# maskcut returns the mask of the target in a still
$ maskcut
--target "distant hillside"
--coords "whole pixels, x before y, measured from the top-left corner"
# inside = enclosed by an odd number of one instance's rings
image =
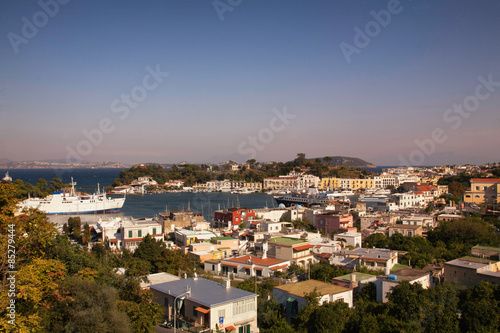
[[[319,158],[322,162],[327,163],[334,165],[345,166],[358,167],[375,168],[376,166],[359,158],[354,157],[336,156],[329,156],[331,157],[331,161],[327,160],[326,161],[324,157]],[[317,158],[314,158],[310,160],[314,160]]]

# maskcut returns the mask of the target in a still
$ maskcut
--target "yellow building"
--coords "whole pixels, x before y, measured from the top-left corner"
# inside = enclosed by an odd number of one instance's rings
[[[369,188],[375,188],[375,183],[374,179],[352,179],[346,178],[348,179],[338,178],[324,178],[321,180],[320,187],[323,190],[331,189],[329,190],[338,189],[348,189],[355,190]]]
[[[496,205],[500,203],[500,179],[471,179],[471,188],[465,192],[464,199],[465,203],[485,204]]]

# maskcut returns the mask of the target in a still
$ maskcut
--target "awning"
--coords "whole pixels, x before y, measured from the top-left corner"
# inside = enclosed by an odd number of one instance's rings
[[[236,327],[232,325],[228,326],[224,329],[226,329],[226,332],[236,332]]]
[[[224,266],[237,267],[240,265],[236,264],[235,264],[223,262],[222,265]]]
[[[292,302],[296,301],[296,299],[292,297],[288,297],[287,300],[287,302]]]
[[[306,250],[314,247],[312,246],[314,245],[306,244],[304,245],[298,246],[292,249],[295,251],[301,251]]]
[[[206,309],[201,307],[199,307],[195,308],[196,311],[206,314],[210,313],[210,309]]]

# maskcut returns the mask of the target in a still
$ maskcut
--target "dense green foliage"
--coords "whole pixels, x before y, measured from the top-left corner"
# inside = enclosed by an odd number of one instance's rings
[[[28,197],[28,195],[35,197],[45,197],[50,194],[63,188],[69,187],[72,185],[62,183],[62,180],[58,178],[53,178],[49,183],[44,179],[40,178],[35,186],[29,183],[25,183],[21,180],[17,179],[13,182],[14,186],[14,197],[18,199],[23,199]]]
[[[397,332],[497,332],[500,324],[500,286],[483,282],[479,285],[465,290],[460,290],[455,285],[448,283],[440,284],[425,290],[420,284],[411,284],[405,280],[398,285],[388,295],[388,303],[375,302],[374,295],[375,288],[373,284],[368,284],[355,299],[354,308],[349,308],[345,302],[324,303],[322,306],[311,300],[315,297],[308,297],[307,305],[302,307],[297,317],[292,320],[292,325],[286,324],[283,306],[272,299],[263,303],[259,310],[259,326],[264,333],[273,332],[299,332],[303,333],[330,332],[340,332],[347,333],[364,332],[368,333]]]
[[[112,186],[117,186],[129,184],[135,179],[146,176],[152,177],[160,185],[165,183],[165,181],[177,179],[185,179],[185,186],[191,186],[197,183],[203,183],[213,180],[221,180],[228,179],[233,181],[261,182],[267,177],[274,177],[287,174],[292,171],[306,171],[311,174],[321,177],[353,177],[351,178],[363,177],[373,173],[348,166],[335,166],[330,164],[331,160],[325,159],[318,159],[312,160],[306,159],[305,154],[299,153],[295,160],[287,162],[276,162],[264,164],[257,164],[255,160],[248,160],[249,168],[244,167],[242,170],[232,172],[229,163],[220,168],[217,167],[210,170],[209,165],[200,165],[184,164],[178,166],[174,164],[170,170],[165,170],[159,165],[135,166],[127,170],[122,170],[119,178],[116,179]]]
[[[0,331],[5,332],[151,332],[156,324],[161,318],[164,310],[162,306],[150,301],[153,296],[151,292],[141,289],[139,283],[155,267],[172,271],[168,266],[183,267],[175,261],[186,262],[185,266],[193,264],[190,259],[183,258],[181,252],[169,254],[163,265],[158,264],[159,258],[141,258],[141,252],[135,257],[129,254],[119,255],[111,253],[101,244],[94,246],[91,251],[77,242],[85,242],[88,235],[88,224],[81,230],[81,220],[71,219],[65,228],[67,234],[59,235],[54,227],[40,211],[31,211],[27,214],[18,216],[14,214],[20,184],[10,184],[0,183],[0,255],[2,259],[0,269],[1,279],[0,308]],[[9,270],[17,270],[15,298],[16,309],[15,326],[10,323],[6,308],[12,298],[8,296]],[[149,269],[136,270],[133,274],[118,275],[115,269],[119,267],[127,267],[127,273],[138,261]],[[16,256],[14,266],[8,267],[9,239],[15,248]],[[13,236],[9,238],[9,227],[13,225]],[[73,236],[71,242],[68,236]]]

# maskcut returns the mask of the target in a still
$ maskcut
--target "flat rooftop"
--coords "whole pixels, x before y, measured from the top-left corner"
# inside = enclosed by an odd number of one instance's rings
[[[178,280],[180,280],[180,277],[179,277],[165,272],[161,272],[159,273],[151,274],[147,276],[147,278],[150,282],[141,282],[140,284],[141,288],[144,288],[154,284],[156,284],[173,281]]]
[[[486,266],[490,264],[484,262],[480,262],[472,261],[458,259],[454,259],[456,260],[449,261],[445,263],[445,265],[449,265],[467,268],[474,269],[478,269]]]
[[[394,256],[397,255],[397,252],[386,249],[381,249],[377,248],[373,249],[359,248],[355,248],[357,249],[349,250],[345,250],[345,249],[335,253],[338,253],[336,254],[354,255],[369,259],[382,259],[386,260],[390,259]]]
[[[421,270],[409,268],[404,268],[406,269],[401,269],[396,272],[395,272],[391,274],[397,276],[397,281],[410,281],[429,275],[429,272]]]
[[[225,288],[222,284],[198,277],[199,278],[191,278],[151,285],[150,289],[158,291],[172,296],[177,297],[186,292],[189,286],[191,289],[191,293],[186,298],[209,308],[217,305],[255,297],[257,296],[256,294],[233,287]]]
[[[352,272],[352,273],[340,276],[334,278],[334,280],[338,280],[348,282],[352,281],[351,280],[351,275],[353,275],[353,273],[356,277],[356,281],[359,282],[360,282],[371,279],[376,279],[376,275],[373,275],[364,273],[356,272]]]
[[[235,240],[237,239],[229,236],[225,236],[223,237],[214,237],[211,239],[220,240]]]
[[[285,245],[289,245],[291,246],[308,242],[308,240],[294,238],[284,237],[275,237],[277,238],[273,238],[269,239],[269,242],[277,243]]]
[[[476,246],[472,247],[472,249],[483,250],[487,251],[491,251],[500,252],[500,248],[496,247],[480,246]]]
[[[336,294],[348,291],[351,289],[334,285],[330,283],[323,282],[315,280],[307,280],[300,282],[296,283],[292,283],[274,287],[276,289],[285,291],[290,294],[301,297],[304,297],[305,294],[313,292],[315,288],[321,295],[332,294]]]

